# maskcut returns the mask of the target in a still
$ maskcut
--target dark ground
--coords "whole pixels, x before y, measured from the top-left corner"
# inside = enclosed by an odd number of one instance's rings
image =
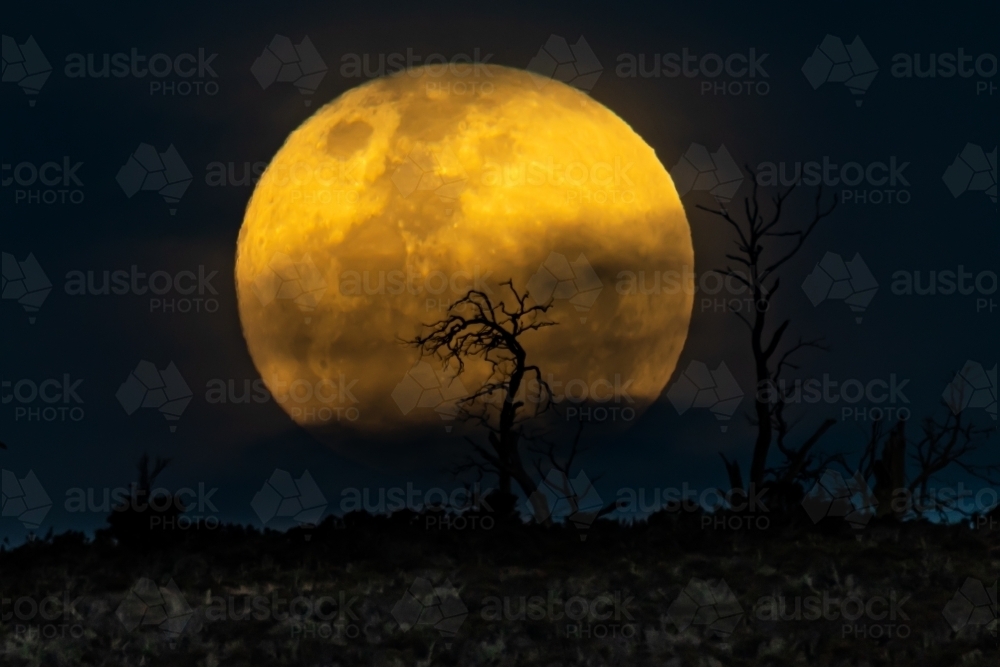
[[[759,532],[702,528],[701,514],[663,511],[631,526],[601,519],[584,531],[571,525],[550,527],[469,514],[464,529],[441,529],[440,514],[400,512],[390,518],[356,514],[284,533],[233,527],[144,534],[101,531],[92,541],[71,532],[0,552],[0,585],[4,599],[0,638],[4,665],[525,665],[550,667],[576,665],[760,666],[805,665],[933,666],[997,664],[996,580],[1000,567],[1000,534],[996,510],[977,527],[872,522],[858,532],[839,519],[826,519],[817,528],[800,519]],[[832,600],[826,619],[768,620],[768,596],[784,596],[790,614],[795,596]],[[992,598],[974,614],[959,591],[972,595],[992,587]],[[859,599],[869,610],[847,623],[835,610],[851,613]],[[704,596],[702,609],[674,602]],[[238,618],[248,605],[254,618]]]

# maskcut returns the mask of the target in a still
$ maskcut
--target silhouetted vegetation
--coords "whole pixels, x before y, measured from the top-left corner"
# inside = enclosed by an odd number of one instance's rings
[[[552,305],[552,299],[543,304],[534,303],[529,292],[519,293],[509,279],[500,284],[511,292],[508,298],[495,301],[485,292],[472,289],[451,304],[446,318],[425,326],[427,331],[406,342],[427,356],[436,358],[446,370],[461,375],[470,359],[480,359],[490,367],[489,375],[479,388],[459,401],[462,417],[479,425],[486,432],[488,447],[469,437],[473,455],[453,471],[459,474],[474,470],[479,480],[489,475],[497,478],[500,492],[513,500],[512,480],[531,504],[534,516],[543,523],[550,523],[552,510],[546,494],[538,487],[549,471],[555,471],[560,488],[555,490],[570,504],[570,517],[589,522],[614,510],[614,504],[595,509],[587,517],[578,502],[591,490],[571,487],[570,482],[574,460],[581,450],[579,429],[568,447],[561,447],[541,430],[528,428],[529,423],[556,408],[551,389],[540,367],[529,362],[524,339],[526,334],[559,324],[546,316]]]
[[[158,492],[153,486],[157,478],[170,463],[169,459],[158,458],[151,462],[147,453],[143,454],[137,465],[138,475],[137,481],[130,485],[130,495],[114,507],[108,521],[107,535],[112,539],[126,546],[145,549],[161,546],[170,542],[174,534],[180,530],[179,520],[186,508],[180,499],[164,490]]]
[[[0,554],[0,585],[6,599],[56,597],[57,622],[5,620],[0,626],[5,665],[540,665],[911,665],[996,665],[997,641],[987,626],[970,626],[955,633],[941,612],[968,577],[992,583],[1000,556],[1000,529],[993,527],[874,520],[861,532],[840,519],[815,526],[801,513],[757,531],[706,527],[704,509],[678,503],[637,522],[595,521],[582,544],[573,525],[525,523],[513,506],[493,504],[510,496],[497,493],[464,514],[466,529],[447,528],[441,508],[374,516],[361,512],[326,519],[317,527],[279,532],[225,524],[214,530],[176,531],[154,550],[102,531],[92,540],[77,532],[45,537]],[[905,598],[907,637],[845,635],[839,620],[773,622],[759,618],[754,606],[762,597],[812,595],[826,591],[833,597],[882,595]],[[692,577],[727,582],[744,614],[731,637],[714,637],[698,624],[678,630],[667,611]],[[418,577],[453,586],[469,614],[453,637],[421,624],[403,631],[393,614],[396,604]],[[491,600],[551,595],[561,600],[617,595],[628,601],[627,616],[611,621],[551,617],[495,620],[488,613]],[[115,615],[142,577],[166,588],[172,580],[189,608],[181,633],[167,635],[157,622],[130,628]],[[296,617],[239,618],[250,598],[271,601],[313,596],[348,601],[349,613],[323,622],[303,612]],[[74,636],[41,636],[53,624],[77,628]],[[615,633],[591,631],[602,624],[618,625]],[[710,517],[709,525],[723,526],[725,517]],[[63,615],[64,600],[75,601]]]

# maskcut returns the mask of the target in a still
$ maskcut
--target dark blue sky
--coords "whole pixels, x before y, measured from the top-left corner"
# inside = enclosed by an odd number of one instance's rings
[[[266,162],[314,108],[366,80],[343,75],[341,65],[350,54],[492,54],[492,63],[524,68],[552,34],[587,42],[604,70],[589,93],[628,122],[671,170],[694,143],[715,152],[723,145],[739,167],[819,162],[846,164],[897,163],[897,182],[831,186],[841,203],[785,270],[780,312],[790,313],[803,337],[824,336],[831,350],[804,355],[798,378],[901,382],[914,420],[936,412],[942,391],[968,359],[995,369],[998,323],[996,286],[998,223],[995,199],[974,188],[955,197],[942,178],[962,150],[970,161],[992,151],[994,181],[997,137],[996,4],[951,3],[926,9],[899,2],[850,2],[811,7],[670,3],[647,7],[565,5],[546,8],[370,5],[241,3],[227,7],[193,3],[186,11],[56,9],[25,4],[5,9],[3,32],[21,46],[32,35],[53,69],[37,95],[26,95],[14,81],[0,86],[4,115],[0,153],[3,165],[1,249],[21,262],[31,253],[54,286],[33,321],[15,298],[2,301],[3,403],[0,408],[3,468],[21,479],[32,469],[54,503],[41,527],[94,529],[105,520],[101,512],[70,513],[65,503],[67,489],[120,487],[133,480],[135,462],[143,451],[175,458],[160,482],[167,487],[218,488],[212,500],[223,520],[256,521],[249,501],[275,468],[312,475],[334,508],[344,488],[455,485],[438,460],[419,470],[378,469],[342,458],[293,425],[277,405],[210,405],[205,386],[213,378],[241,383],[258,378],[242,339],[232,278],[235,242],[252,186],[236,183],[212,184],[207,176],[220,162],[242,176],[245,163]],[[693,361],[727,366],[748,395],[724,434],[708,409],[679,413],[664,396],[627,432],[595,437],[582,465],[608,499],[621,487],[707,486],[724,483],[719,450],[748,462],[753,433],[743,419],[752,383],[746,338],[736,318],[697,296],[688,340],[675,377]],[[127,269],[214,274],[200,312],[152,312],[148,295],[71,295],[65,289],[69,272]],[[128,53],[191,55],[196,69],[199,49],[208,66],[190,78],[165,77],[165,85],[193,82],[191,95],[151,88],[152,77],[67,77],[66,64],[78,55]],[[298,41],[307,34],[329,69],[308,106],[288,83],[261,89],[250,66],[277,32]],[[127,415],[114,394],[142,359],[176,365],[195,395],[179,420],[169,423],[153,409]],[[858,324],[845,302],[828,299],[813,307],[801,285],[826,253],[862,258],[879,287]],[[146,191],[128,199],[114,177],[142,142],[164,151],[173,143],[193,180],[176,205]],[[828,34],[849,45],[859,35],[878,70],[863,96],[832,80],[814,89],[801,69]],[[714,204],[710,193],[696,188],[683,196],[693,234],[697,273],[719,266],[733,239],[724,225],[694,206]],[[970,294],[904,295],[892,287],[896,272],[957,272],[961,265],[983,288]],[[862,445],[870,422],[843,416],[844,402],[802,406],[801,432],[828,416],[841,419],[824,440],[829,450],[852,451]],[[647,67],[659,55],[684,53],[706,64],[692,76],[629,76],[620,66],[642,55]],[[61,389],[53,404],[8,399],[18,381],[40,384],[48,379],[75,386],[82,404]],[[755,75],[709,77],[715,59],[753,52],[759,64]],[[900,54],[940,65],[934,78],[893,76]],[[971,76],[947,76],[943,54],[960,54],[972,55]],[[17,519],[3,517],[0,534],[19,541],[27,530]],[[53,421],[30,420],[23,409],[64,408]],[[791,214],[803,214],[815,188],[804,188]],[[31,182],[33,170],[51,162],[49,183]],[[983,408],[968,408],[971,420],[996,426]],[[746,172],[736,199],[750,192]],[[996,439],[984,457],[1000,458]],[[62,178],[65,162],[77,169]]]

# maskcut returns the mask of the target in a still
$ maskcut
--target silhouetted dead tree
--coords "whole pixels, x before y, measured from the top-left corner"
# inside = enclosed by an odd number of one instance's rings
[[[486,292],[472,290],[450,305],[447,317],[437,323],[425,325],[430,331],[407,341],[424,355],[438,357],[447,369],[453,365],[461,375],[467,359],[477,358],[489,363],[490,375],[481,387],[461,401],[465,416],[478,422],[488,430],[488,447],[469,440],[478,456],[459,468],[484,470],[498,475],[500,491],[510,494],[512,479],[528,498],[537,500],[537,484],[526,468],[521,453],[523,422],[551,408],[553,404],[551,391],[538,366],[530,363],[522,339],[524,334],[557,324],[545,316],[553,304],[530,305],[528,292],[519,294],[509,279],[500,285],[509,289],[513,297],[512,305],[501,299],[495,303]],[[535,402],[533,410],[526,410],[526,400]],[[548,508],[535,508],[546,514]],[[526,386],[532,380],[535,387]]]
[[[970,423],[964,423],[962,411],[954,412],[943,402],[947,412],[943,421],[929,416],[920,423],[920,435],[915,439],[908,439],[905,430],[906,421],[901,420],[885,434],[880,422],[873,423],[869,440],[862,456],[860,470],[866,478],[875,476],[875,496],[879,503],[878,515],[900,519],[910,516],[921,516],[935,512],[944,517],[949,513],[967,516],[986,512],[992,508],[980,507],[968,511],[963,505],[963,498],[952,492],[943,493],[932,486],[947,468],[958,469],[975,478],[994,486],[1000,485],[1000,463],[974,463],[969,460],[985,447],[996,427],[982,428]],[[916,472],[911,478],[907,474],[907,459],[915,464],[910,468]]]
[[[139,475],[136,491],[139,495],[148,496],[152,490],[152,486],[156,479],[170,463],[172,459],[165,459],[158,456],[155,461],[151,463],[149,459],[148,453],[144,453],[137,464]]]
[[[573,524],[588,526],[597,519],[610,513],[623,506],[624,502],[615,501],[599,507],[586,508],[581,505],[581,501],[585,501],[595,489],[594,485],[601,476],[590,479],[584,476],[583,487],[576,483],[578,478],[572,477],[573,465],[577,456],[583,452],[580,442],[584,427],[584,422],[580,422],[566,456],[560,455],[561,450],[555,442],[539,437],[540,444],[528,448],[534,456],[533,465],[536,473],[553,492],[561,498],[565,498],[568,506],[567,520]],[[550,474],[551,470],[557,473],[554,477]],[[549,517],[543,517],[542,521],[547,521]],[[541,494],[539,489],[535,494]]]
[[[756,384],[754,411],[751,421],[757,428],[748,482],[759,487],[765,484],[789,488],[798,480],[812,477],[821,465],[811,450],[835,421],[827,419],[798,447],[786,445],[786,437],[792,426],[785,414],[786,399],[791,390],[781,390],[783,373],[797,368],[793,358],[805,349],[825,349],[821,339],[806,340],[800,337],[793,344],[786,341],[791,321],[786,318],[775,326],[769,321],[770,309],[781,286],[779,269],[796,255],[819,223],[833,212],[837,200],[824,208],[822,187],[817,192],[811,216],[804,224],[788,225],[782,216],[786,214],[785,203],[798,184],[793,185],[773,196],[771,213],[765,213],[760,203],[760,195],[755,173],[747,166],[753,182],[753,193],[744,199],[742,215],[735,215],[724,207],[716,209],[698,207],[720,218],[736,232],[736,251],[725,255],[731,263],[715,272],[738,281],[749,290],[755,307],[747,314],[734,312],[747,328],[754,364]],[[722,456],[732,489],[745,489],[740,464]],[[777,468],[767,468],[772,444],[785,456],[785,463]],[[761,395],[764,388],[770,389],[770,396]]]
[[[144,453],[137,464],[138,480],[132,484],[129,498],[113,508],[107,519],[111,535],[121,543],[131,546],[149,546],[164,543],[176,528],[177,519],[186,510],[181,499],[168,493],[154,497],[154,485],[157,478],[170,463],[171,459],[157,458],[151,462],[148,454]]]

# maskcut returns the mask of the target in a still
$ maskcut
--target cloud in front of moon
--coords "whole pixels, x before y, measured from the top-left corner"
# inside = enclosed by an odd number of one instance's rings
[[[451,65],[412,69],[356,87],[318,110],[287,138],[256,186],[239,235],[236,270],[240,318],[250,353],[267,387],[296,423],[329,434],[349,432],[373,442],[454,424],[456,400],[479,387],[487,375],[483,363],[471,363],[462,375],[402,343],[446,315],[449,305],[472,288],[512,304],[506,279],[535,300],[554,304],[547,316],[558,324],[524,336],[529,362],[539,365],[563,408],[588,406],[631,411],[633,421],[661,392],[673,372],[686,338],[693,301],[690,278],[694,263],[690,229],[673,182],[652,149],[619,116],[578,90],[527,72],[496,66]]]

